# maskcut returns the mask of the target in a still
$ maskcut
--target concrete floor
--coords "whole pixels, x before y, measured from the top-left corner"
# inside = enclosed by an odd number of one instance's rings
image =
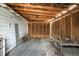
[[[4,42],[0,41],[0,56],[4,55],[3,54],[3,43]]]
[[[64,56],[79,56],[79,47],[75,48],[77,47],[65,47],[64,49],[63,47],[63,52]]]
[[[3,48],[4,47],[0,46],[0,56],[3,56]]]
[[[60,51],[53,46],[48,40],[49,39],[36,39],[38,40],[33,39],[29,41],[13,49],[8,55],[9,56],[55,56],[59,55],[60,56],[61,55]],[[79,46],[78,48],[72,47],[66,47],[64,48],[63,49],[63,56],[79,56]],[[53,41],[52,43],[54,43]],[[57,52],[57,53],[56,54],[56,52]]]
[[[44,39],[38,40],[33,39],[35,40],[31,40],[19,46],[13,50],[7,55],[12,56],[55,56],[55,51],[54,47],[50,44],[48,40]]]
[[[3,56],[3,49],[0,49],[0,56]]]

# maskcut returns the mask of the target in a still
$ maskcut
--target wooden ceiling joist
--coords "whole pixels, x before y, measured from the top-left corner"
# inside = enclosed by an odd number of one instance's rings
[[[58,12],[54,12],[53,10],[53,12],[40,10],[29,9],[23,8],[11,8],[15,10],[15,11],[19,11],[22,12],[20,11],[28,12],[26,11],[30,12],[41,13],[53,14],[60,13]]]
[[[49,9],[37,8],[25,6],[26,7],[22,6],[10,5],[12,9],[13,8],[21,8],[32,9],[37,10],[41,10],[45,11],[44,10],[49,11],[53,12],[51,11],[58,12],[62,11],[54,7],[53,9]],[[55,8],[55,9],[54,10],[54,8]]]
[[[18,4],[20,3],[16,4],[17,3],[13,4],[8,4],[12,6],[12,5],[16,7],[19,6],[23,7],[36,8],[41,9],[45,9],[49,10],[47,9],[52,10],[60,10],[61,12],[62,8],[60,8],[52,6],[53,7],[47,6],[35,5],[33,5],[29,3],[24,3]]]
[[[45,3],[8,3],[7,5],[11,7],[9,8],[11,8],[16,12],[22,16],[27,20],[30,22],[46,22],[50,19],[54,18],[57,14],[61,13],[61,11],[62,11],[68,7],[69,6],[65,4],[61,4],[55,3],[56,4],[52,3],[47,3],[49,4]]]
[[[37,19],[35,20],[40,19],[51,19],[53,17],[47,16],[42,16],[30,15],[26,15],[22,14],[22,16],[29,18],[33,17],[31,18],[33,19]]]
[[[41,16],[53,17],[55,15],[51,14],[53,15],[48,14],[44,14],[38,13],[26,12],[22,12],[16,11],[20,14],[29,15]]]

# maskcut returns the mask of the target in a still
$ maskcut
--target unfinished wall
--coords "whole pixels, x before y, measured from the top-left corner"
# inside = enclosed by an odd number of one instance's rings
[[[49,37],[50,33],[50,24],[49,23],[39,22],[35,23],[31,22],[33,23],[29,23],[29,35],[33,38],[45,38]]]
[[[79,41],[79,11],[78,11],[73,14],[72,15],[72,39],[77,41],[78,43]]]
[[[10,50],[16,46],[16,39],[15,28],[15,24],[18,24],[18,27],[19,31],[18,29],[19,33],[19,38],[23,37],[24,35],[28,33],[27,21],[25,21],[25,20],[18,17],[18,15],[17,17],[15,13],[11,13],[9,9],[8,8],[0,7],[0,35],[4,35],[6,38],[6,52],[10,51]]]
[[[54,19],[56,20],[58,21],[52,22],[52,25],[51,28],[52,26],[51,30],[52,34],[51,32],[52,37],[57,38],[59,38],[59,36],[62,40],[63,41],[67,40],[79,42],[79,12],[78,8],[76,9],[75,9],[70,13],[68,13],[62,17],[60,18],[62,19],[57,20],[58,19]],[[76,10],[77,10],[77,11],[76,12]],[[65,17],[64,18],[64,16],[65,16]]]

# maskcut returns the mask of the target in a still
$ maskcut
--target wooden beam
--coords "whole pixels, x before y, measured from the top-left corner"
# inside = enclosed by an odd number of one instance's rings
[[[50,19],[54,17],[46,16],[42,16],[30,15],[23,15],[25,14],[21,15],[28,18],[37,19]]]
[[[32,9],[37,10],[41,10],[45,11],[43,10],[47,11],[51,11],[52,13],[52,11],[57,12],[59,12],[62,11],[54,7],[53,8],[52,10],[48,9],[38,8],[31,7],[25,6],[27,7],[23,6],[19,6],[13,5],[8,5],[12,8],[21,8]],[[54,8],[55,8],[55,9],[54,10]]]
[[[31,3],[24,3],[26,4],[22,3],[16,3],[18,4],[14,3],[16,4],[8,4],[8,5],[16,7],[19,6],[17,7],[21,6],[20,7],[33,8],[37,9],[35,8],[40,9],[41,9],[53,11],[60,11],[64,8],[55,7],[51,6],[53,7],[47,6],[35,5],[29,4]]]
[[[29,20],[29,22],[47,22],[44,20]]]
[[[40,16],[38,15],[43,16],[45,16],[50,17],[48,16],[53,17],[56,15],[43,14],[37,13],[25,12],[21,12],[17,11],[17,13],[27,15],[33,15]]]
[[[33,18],[23,17],[29,21],[34,21],[32,20],[37,21],[48,21],[50,19],[47,18],[43,19],[45,18],[41,18],[35,19],[37,18]]]
[[[41,13],[52,14],[57,14],[61,12],[57,12],[51,11],[53,12],[47,11],[43,10],[45,11],[41,10],[36,10],[32,9],[20,8],[11,8],[14,9],[16,11],[18,11],[29,12]]]
[[[44,16],[45,17],[41,16],[39,17],[38,15],[38,18],[31,16],[26,15],[22,15],[23,17],[29,21],[35,21],[33,22],[38,21],[39,23],[39,21],[43,22],[41,21],[48,22],[49,18],[50,19],[54,17],[50,17]]]

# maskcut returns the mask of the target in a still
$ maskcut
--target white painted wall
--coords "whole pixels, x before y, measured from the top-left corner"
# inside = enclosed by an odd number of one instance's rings
[[[0,35],[2,35],[6,36],[6,52],[10,51],[10,50],[16,46],[16,42],[15,29],[15,25],[13,24],[17,23],[19,27],[19,35],[20,37],[19,38],[23,37],[24,35],[28,33],[28,26],[27,21],[23,19],[18,16],[17,17],[15,13],[11,13],[10,10],[6,9],[7,8],[0,7]]]

